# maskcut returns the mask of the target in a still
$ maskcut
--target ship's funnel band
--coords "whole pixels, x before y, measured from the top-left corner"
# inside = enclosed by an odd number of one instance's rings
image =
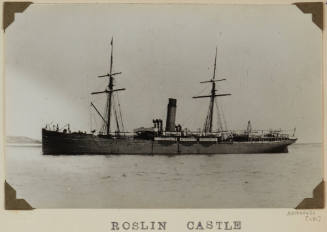
[[[175,127],[176,109],[176,104],[177,100],[172,98],[169,98],[169,100],[167,108],[166,128],[166,131],[171,132],[175,131]]]

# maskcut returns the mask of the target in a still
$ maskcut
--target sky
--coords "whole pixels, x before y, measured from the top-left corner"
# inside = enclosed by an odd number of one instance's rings
[[[147,127],[152,126],[152,119],[161,118],[165,121],[168,98],[177,98],[177,116],[176,121],[184,127],[195,130],[203,126],[209,103],[207,99],[191,99],[196,95],[209,93],[211,85],[198,83],[212,77],[215,52],[216,46],[218,50],[216,77],[228,79],[218,84],[219,93],[232,93],[229,97],[219,98],[218,102],[223,110],[229,129],[245,129],[250,119],[253,129],[292,129],[296,127],[296,135],[300,142],[322,142],[322,35],[320,29],[312,23],[310,14],[304,14],[294,5],[158,5],[124,4],[32,4],[21,14],[16,14],[14,22],[5,31],[5,68],[6,134],[41,139],[41,127],[51,122],[62,126],[69,123],[73,130],[89,131],[100,125],[101,120],[90,107],[91,100],[100,110],[104,110],[105,96],[90,96],[91,92],[104,90],[108,80],[96,77],[109,71],[110,41],[114,36],[114,61],[113,72],[123,72],[116,80],[116,88],[126,88],[119,96],[125,127],[129,131],[142,126]]]

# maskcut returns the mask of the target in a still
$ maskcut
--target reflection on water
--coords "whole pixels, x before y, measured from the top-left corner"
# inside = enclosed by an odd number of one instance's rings
[[[289,153],[277,154],[234,154],[205,156],[207,155],[165,156],[113,155],[109,156],[98,155],[88,156],[42,156],[41,147],[31,146],[7,146],[6,151],[6,179],[17,191],[17,197],[26,199],[35,208],[236,208],[281,207],[294,208],[304,197],[312,197],[312,189],[322,180],[322,152],[320,144],[296,144],[289,147]]]

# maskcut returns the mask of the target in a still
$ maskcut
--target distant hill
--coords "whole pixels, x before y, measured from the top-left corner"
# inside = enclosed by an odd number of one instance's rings
[[[7,136],[6,138],[6,142],[9,143],[13,143],[18,144],[16,143],[20,144],[18,143],[25,144],[41,144],[41,141],[34,139],[24,136]]]

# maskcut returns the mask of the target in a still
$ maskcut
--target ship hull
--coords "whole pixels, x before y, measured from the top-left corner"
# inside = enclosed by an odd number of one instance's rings
[[[81,133],[65,134],[60,132],[50,131],[43,129],[42,132],[42,150],[44,155],[62,155],[99,154],[124,154],[161,155],[212,154],[234,154],[277,153],[283,153],[288,152],[287,147],[296,141],[296,139],[290,139],[279,141],[234,142],[191,141],[156,141],[143,139],[123,138],[116,138],[116,139]]]

